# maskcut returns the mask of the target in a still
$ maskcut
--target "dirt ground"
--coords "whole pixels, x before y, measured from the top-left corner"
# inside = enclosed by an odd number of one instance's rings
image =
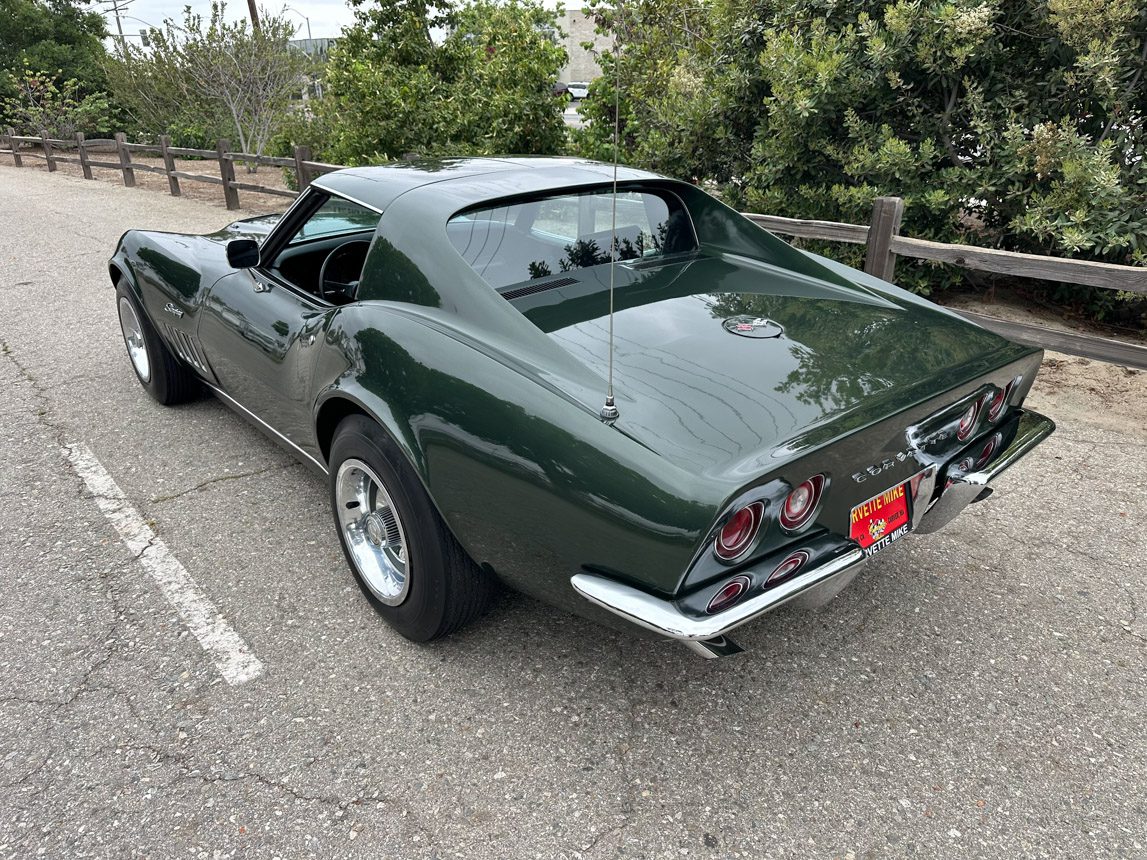
[[[1108,429],[1129,431],[1147,436],[1147,372],[1049,351],[1029,399],[1032,408],[1055,415],[1059,421],[1085,420]],[[1004,291],[999,291],[991,302],[969,295],[949,297],[947,304],[954,308],[979,312],[1011,321],[1034,323],[1065,331],[1085,330],[1133,342],[1147,343],[1147,338],[1123,331],[1108,331],[1098,327],[1086,328],[1068,323],[1052,309],[1025,303]],[[288,198],[240,190],[241,209],[236,216],[282,212],[290,203]],[[221,187],[209,183],[181,180],[181,196],[226,209]],[[255,174],[247,173],[244,165],[236,163],[237,180],[287,190],[282,169],[263,166]],[[168,193],[167,179],[162,175],[136,171],[136,188],[151,192]],[[178,170],[214,176],[219,172],[217,163],[209,160],[175,159]],[[93,168],[94,179],[119,185],[123,181],[119,170]],[[162,166],[162,159],[133,153],[133,163]],[[80,165],[58,163],[58,172],[82,177]],[[43,159],[24,158],[24,168],[47,172]],[[91,156],[98,160],[115,160],[116,154],[109,152]],[[1096,414],[1094,397],[1104,405],[1103,412]]]
[[[1138,370],[1048,351],[1027,402],[1033,409],[1054,416],[1057,422],[1082,421],[1108,429],[1147,436],[1147,373]],[[1095,399],[1101,403],[1103,409],[1097,412]]]
[[[242,211],[253,214],[267,214],[283,211],[290,203],[290,198],[241,190],[239,196]],[[254,173],[248,172],[245,163],[235,162],[236,181],[285,190],[289,190],[284,178],[282,168],[262,166]],[[205,182],[180,179],[181,196],[210,203],[222,209],[226,208],[221,186]],[[213,177],[219,177],[218,161],[198,159],[175,158],[176,170]],[[167,178],[160,174],[139,170],[135,174],[136,187],[165,194],[170,194]],[[92,167],[93,180],[122,185],[122,172],[118,169]],[[33,158],[26,149],[22,154],[23,158],[22,168],[47,172],[46,162],[41,158]],[[132,153],[132,164],[163,167],[162,157]],[[80,164],[57,162],[57,172],[75,176],[83,176]],[[92,160],[107,162],[119,161],[116,152],[93,152],[89,154]],[[0,161],[10,163],[11,155],[0,155]],[[60,153],[72,158],[74,152]]]
[[[1058,422],[1082,420],[1109,429],[1147,435],[1147,372],[1048,350],[1039,375],[1027,402],[1036,410],[1055,416]],[[1082,332],[1110,337],[1133,343],[1147,343],[1147,337],[1131,332],[1068,322],[1052,309],[1027,302],[1001,290],[992,301],[969,295],[953,296],[945,302],[951,308],[976,312],[1013,322],[1037,324],[1061,331]],[[1103,409],[1097,412],[1096,399]]]

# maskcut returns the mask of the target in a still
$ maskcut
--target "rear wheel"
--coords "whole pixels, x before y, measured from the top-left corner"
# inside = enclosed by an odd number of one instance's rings
[[[330,460],[330,496],[335,523],[346,558],[365,596],[380,615],[404,637],[423,643],[449,634],[479,616],[488,605],[493,593],[491,578],[471,561],[444,524],[405,456],[377,423],[365,416],[353,415],[341,421],[333,437]]]
[[[199,393],[199,384],[195,375],[174,356],[160,337],[140,307],[134,295],[121,284],[117,289],[117,305],[122,334],[132,368],[141,384],[155,400],[164,405],[174,405],[194,398]]]

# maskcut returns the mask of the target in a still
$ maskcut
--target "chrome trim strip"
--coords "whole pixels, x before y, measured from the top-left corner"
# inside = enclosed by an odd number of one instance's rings
[[[204,381],[204,385],[210,389],[219,397],[224,400],[230,405],[259,424],[260,426],[318,467],[325,474],[330,474],[327,466],[315,458],[254,413],[216,386]]]
[[[935,491],[936,481],[939,469],[936,465],[930,465],[921,473],[916,473],[923,475],[915,496],[912,500],[912,531],[917,530],[925,514],[929,508],[929,503]],[[922,498],[923,504],[919,503]]]
[[[980,472],[967,474],[961,478],[966,482],[985,485],[994,479],[1049,436],[1055,429],[1054,421],[1040,414],[1025,410],[1020,417],[1019,424],[1016,435],[1009,447],[992,463],[991,467]]]
[[[586,599],[635,624],[670,638],[688,641],[715,639],[795,598],[805,591],[823,583],[864,560],[864,552],[857,547],[842,555],[779,585],[751,597],[723,612],[701,618],[689,616],[681,612],[673,601],[659,598],[627,585],[594,574],[580,573],[570,578],[573,588]]]

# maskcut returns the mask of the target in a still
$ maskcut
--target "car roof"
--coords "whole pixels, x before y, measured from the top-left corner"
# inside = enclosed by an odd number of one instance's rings
[[[342,169],[319,177],[312,185],[366,205],[381,212],[400,196],[409,192],[434,186],[436,191],[447,191],[450,197],[462,204],[478,203],[518,191],[522,193],[578,185],[599,184],[613,180],[615,165],[586,159],[550,157],[464,157],[405,161],[382,165]],[[621,181],[663,178],[656,174],[627,167],[617,167],[617,179]],[[501,193],[492,193],[495,187]]]

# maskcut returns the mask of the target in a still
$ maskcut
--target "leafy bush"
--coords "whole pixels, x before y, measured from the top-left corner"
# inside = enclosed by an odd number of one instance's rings
[[[600,25],[620,37],[622,156],[655,169],[717,182],[731,203],[765,213],[866,223],[874,197],[895,194],[906,199],[904,233],[923,238],[1127,264],[1147,264],[1147,7],[1135,0],[856,0],[847,4],[817,0],[715,0],[688,10],[664,0],[634,0],[616,21],[611,4],[596,0],[594,10]],[[608,148],[613,119],[612,58],[603,57],[606,75],[596,83],[586,109],[594,121],[577,139],[581,151],[599,156]],[[898,267],[898,280],[922,293],[966,282],[967,272],[923,263]],[[1050,291],[1101,316],[1136,310],[1112,293],[1067,287]]]
[[[0,111],[19,134],[30,135],[46,131],[49,138],[72,138],[78,131],[89,135],[110,133],[112,125],[112,113],[106,93],[81,94],[81,83],[73,78],[58,84],[55,76],[25,69],[21,77],[9,76],[9,88],[17,94],[0,101]]]

